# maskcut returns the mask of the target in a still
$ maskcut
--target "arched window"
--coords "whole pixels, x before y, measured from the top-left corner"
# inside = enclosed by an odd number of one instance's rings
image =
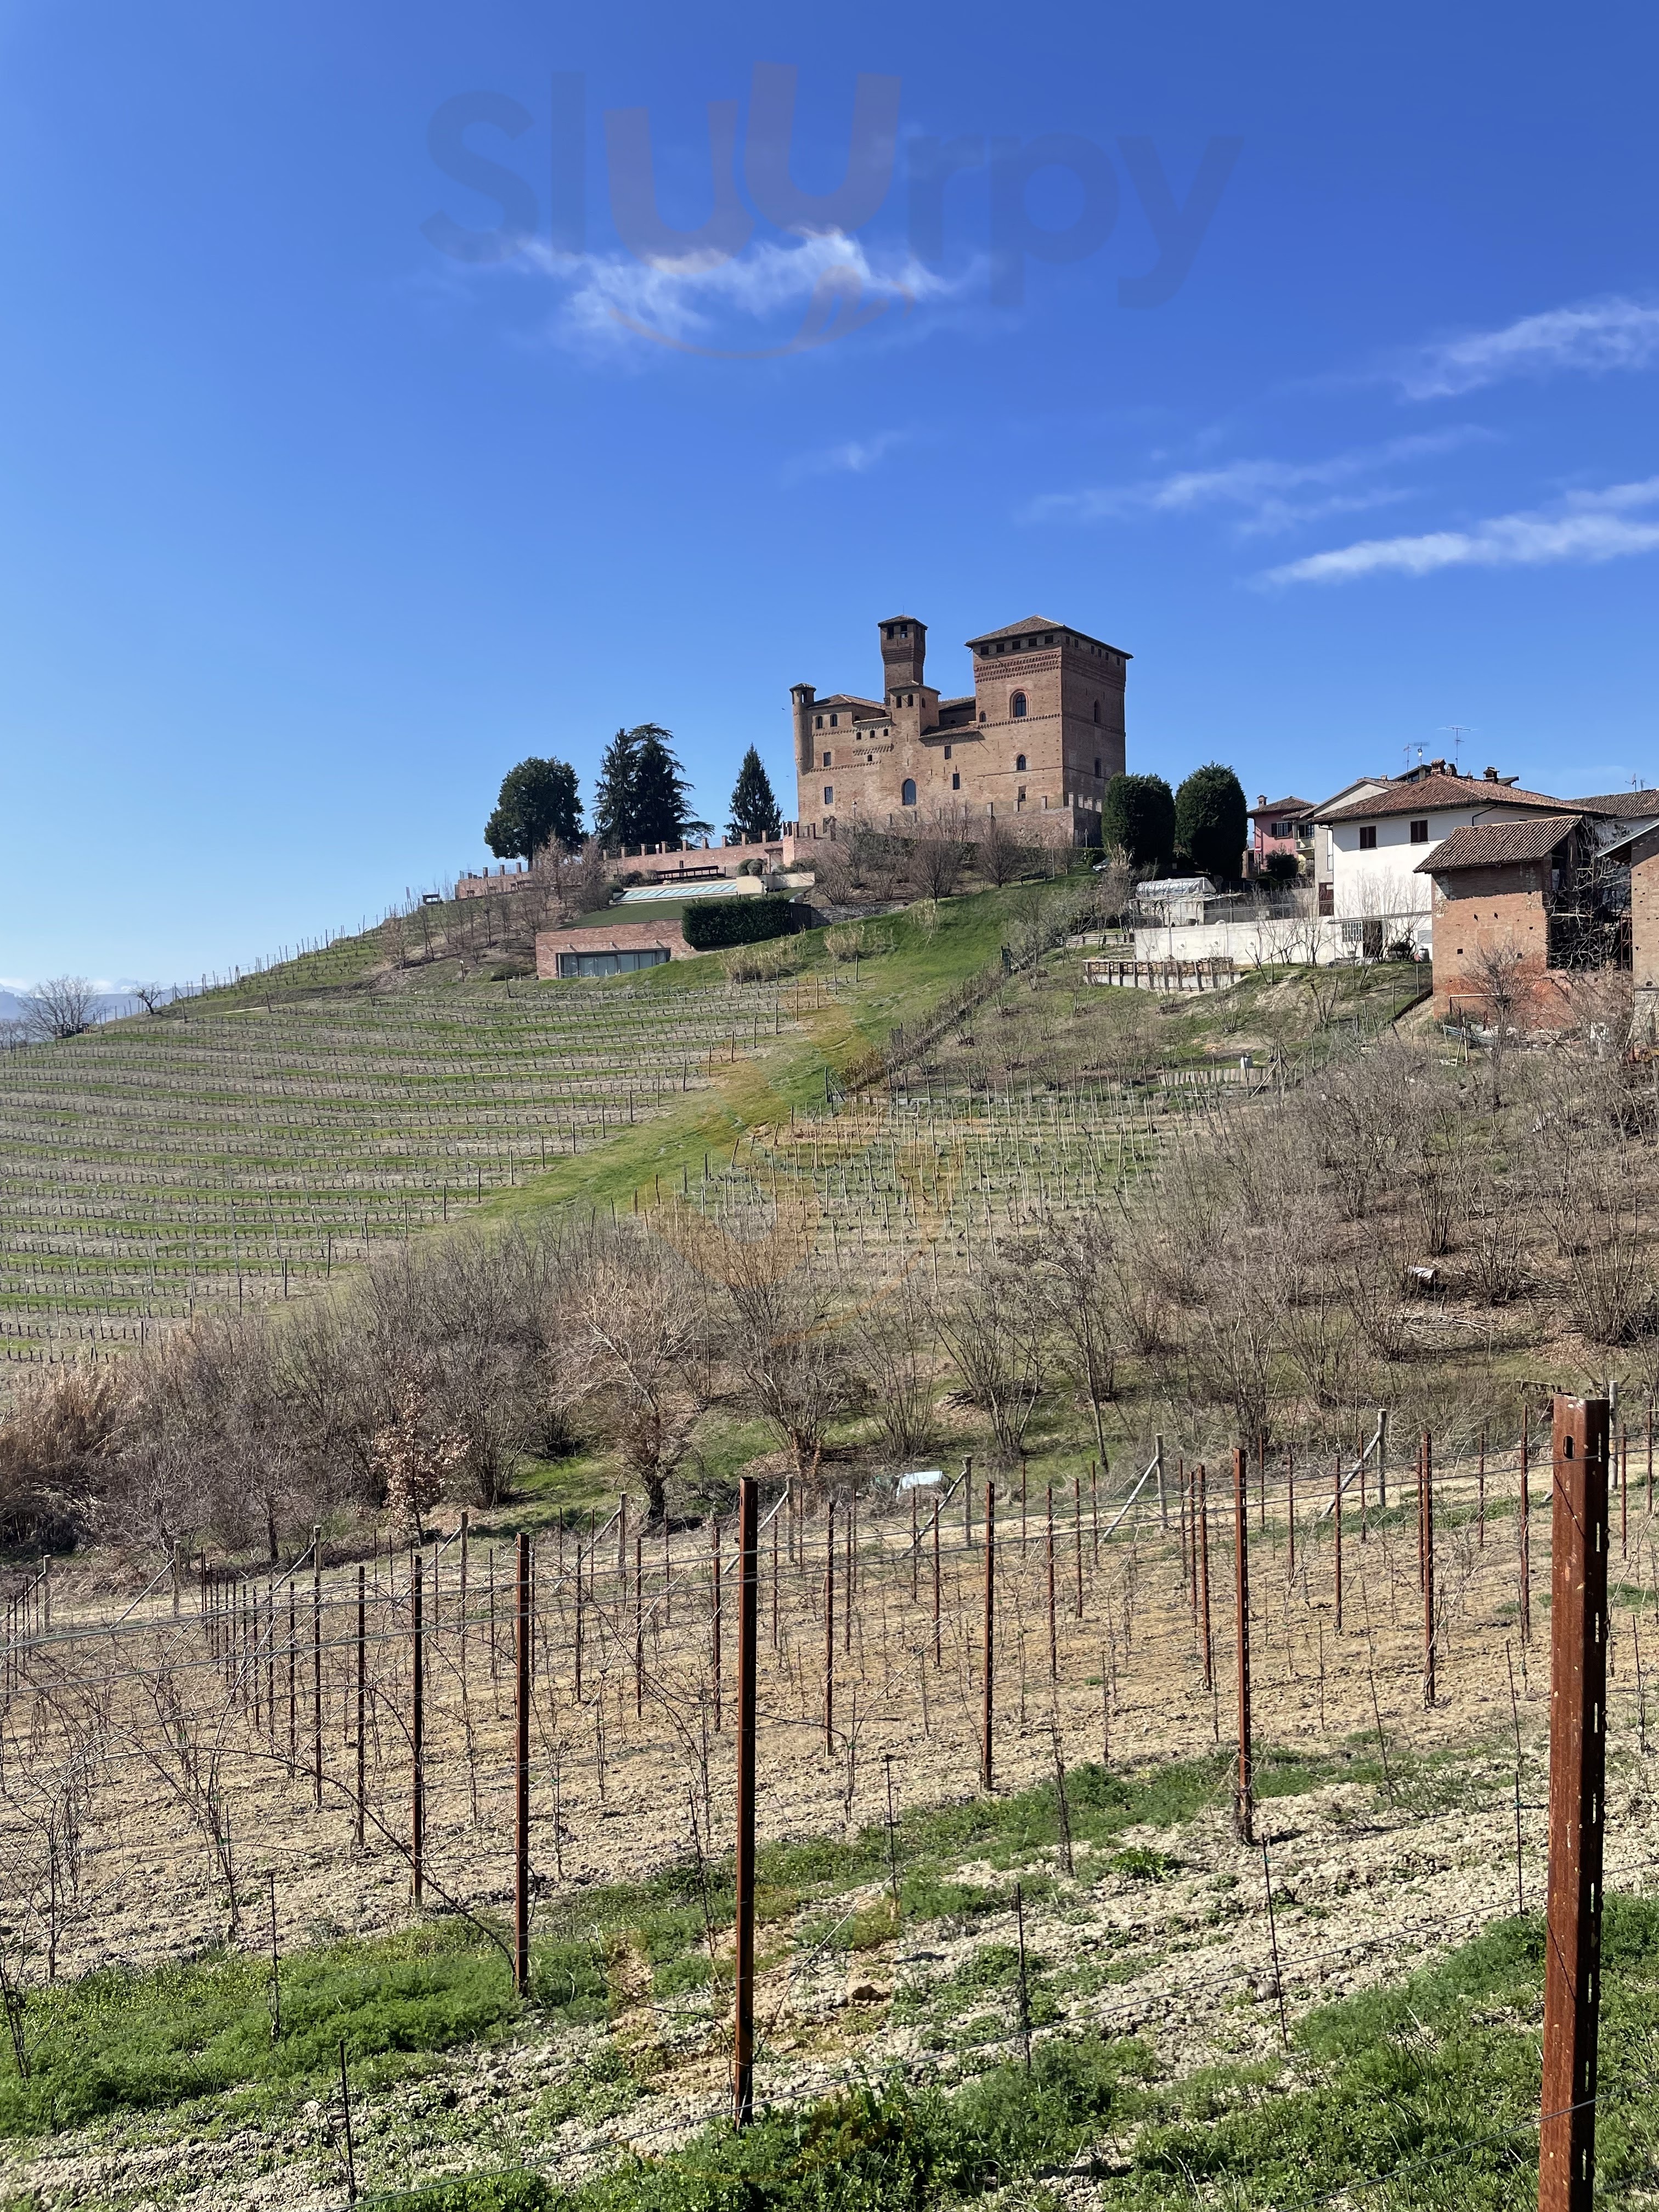
[[[1017,773],[1025,773],[1027,765],[1026,757],[1023,753],[1017,756],[1015,765]]]
[[[1024,718],[1027,712],[1027,704],[1026,695],[1022,691],[1016,691],[1012,696],[1011,702],[1011,714],[1015,718]]]
[[[902,805],[907,808],[913,808],[916,804],[916,786],[914,780],[906,778],[902,784]]]

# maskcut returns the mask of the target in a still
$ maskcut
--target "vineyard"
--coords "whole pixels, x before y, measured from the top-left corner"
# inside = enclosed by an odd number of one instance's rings
[[[759,1531],[758,1826],[763,1841],[759,2081],[765,2099],[820,2094],[884,2051],[917,2079],[954,2080],[1045,2039],[1157,2026],[1165,2068],[1276,2050],[1291,2016],[1541,1902],[1547,1655],[1539,1651],[1551,1551],[1536,1440],[1392,1468],[1384,1421],[1361,1450],[1316,1463],[1281,1454],[1207,1472],[1148,1449],[1113,1477],[1081,1461],[1065,1484],[985,1486],[973,1473],[878,1495],[775,1493]],[[10,1919],[3,1960],[15,2063],[9,2128],[120,2109],[120,2072],[77,2089],[76,1977],[162,1968],[229,1942],[247,2004],[307,2045],[301,1947],[322,1936],[372,1945],[423,1907],[509,2011],[515,1851],[526,1850],[532,1983],[554,2039],[517,2105],[459,2136],[445,2155],[461,2169],[504,2148],[540,2163],[534,2113],[550,2079],[611,2074],[627,2091],[572,2119],[585,2158],[617,2142],[664,2148],[729,2102],[735,1553],[731,1522],[647,1530],[623,1503],[611,1519],[505,1546],[466,1521],[416,1551],[248,1576],[184,1559],[139,1598],[116,1601],[57,1569],[20,1589],[8,1620],[1,1841]],[[1613,1470],[1608,1886],[1647,1893],[1655,1866],[1650,1772],[1656,1561],[1651,1425],[1625,1432]],[[423,2170],[396,2125],[398,2027],[345,2006],[336,2025],[361,2098],[354,2159],[381,2189]],[[198,2093],[240,2078],[236,2051],[183,2028],[169,2063]],[[338,2115],[307,2137],[313,2190],[288,2203],[338,2202],[343,2153]],[[1242,1580],[1254,1699],[1240,1774],[1237,1650]],[[230,2151],[210,2160],[216,2202],[264,2200],[222,2193],[241,2171]],[[528,1788],[515,1832],[515,1726],[528,1734]],[[26,2160],[30,2185],[49,2185],[54,2153]],[[1008,1965],[1015,1915],[1031,1966]]]

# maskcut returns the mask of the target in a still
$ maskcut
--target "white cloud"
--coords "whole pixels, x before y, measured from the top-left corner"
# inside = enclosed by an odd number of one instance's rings
[[[820,451],[799,457],[788,464],[783,472],[783,482],[790,484],[813,477],[841,474],[863,475],[877,465],[893,450],[906,441],[908,433],[893,429],[860,439],[850,439]]]
[[[884,314],[896,319],[919,304],[954,297],[968,288],[975,271],[947,278],[908,258],[888,265],[873,260],[858,240],[832,233],[804,237],[799,243],[763,242],[733,258],[706,255],[647,264],[626,254],[571,258],[536,245],[508,267],[531,267],[562,293],[551,334],[562,343],[609,351],[638,336],[691,350],[726,353],[802,350],[845,335]],[[781,344],[757,347],[757,326],[793,307],[801,310],[800,326]]]
[[[1406,397],[1420,399],[1456,396],[1516,376],[1542,376],[1562,372],[1639,371],[1659,361],[1659,307],[1616,296],[1609,300],[1532,314],[1497,330],[1476,332],[1423,347],[1393,373]]]
[[[1659,520],[1636,519],[1659,505],[1659,476],[1593,492],[1571,494],[1553,512],[1521,512],[1486,520],[1468,528],[1363,541],[1274,568],[1257,580],[1267,585],[1343,582],[1380,573],[1419,576],[1455,567],[1528,567],[1568,562],[1595,563],[1659,550]]]
[[[1373,484],[1343,492],[1335,489],[1405,463],[1445,453],[1487,434],[1471,425],[1398,439],[1371,447],[1354,449],[1311,460],[1242,459],[1212,469],[1182,471],[1129,485],[1044,495],[1024,510],[1026,520],[1067,520],[1083,522],[1139,514],[1180,514],[1220,507],[1242,511],[1236,528],[1243,536],[1275,532],[1341,513],[1362,511],[1410,496],[1407,488]]]

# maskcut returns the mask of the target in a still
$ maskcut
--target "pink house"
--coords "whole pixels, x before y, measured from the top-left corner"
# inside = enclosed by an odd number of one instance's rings
[[[1279,854],[1295,860],[1304,872],[1312,873],[1314,804],[1292,796],[1271,802],[1262,794],[1249,814],[1253,825],[1251,852],[1253,873],[1266,874],[1269,860]]]

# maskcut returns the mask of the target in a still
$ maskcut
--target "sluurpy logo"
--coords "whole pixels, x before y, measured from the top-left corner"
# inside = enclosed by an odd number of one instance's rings
[[[1125,133],[1107,147],[1075,133],[940,137],[901,131],[901,80],[869,72],[857,76],[843,173],[832,190],[811,192],[795,181],[796,70],[789,65],[755,64],[745,117],[735,99],[708,102],[708,214],[699,225],[678,228],[662,215],[650,114],[643,106],[605,110],[600,134],[611,234],[596,246],[589,203],[590,123],[585,78],[573,72],[552,77],[548,210],[524,173],[483,149],[489,133],[512,143],[534,130],[538,118],[520,102],[501,93],[477,90],[444,101],[428,121],[428,152],[442,174],[499,208],[501,221],[482,229],[439,210],[422,228],[437,252],[472,266],[515,264],[539,270],[562,287],[568,328],[585,337],[627,337],[716,358],[763,359],[811,350],[933,302],[981,293],[994,309],[1024,305],[1029,264],[1078,264],[1098,253],[1116,230],[1124,199],[1119,166],[1142,215],[1153,252],[1150,267],[1116,278],[1118,305],[1147,310],[1172,300],[1186,280],[1239,156],[1241,138],[1212,135],[1183,192],[1176,188],[1151,136]],[[721,344],[725,334],[754,334],[793,313],[799,319],[765,344]],[[1033,208],[1059,181],[1070,213],[1058,223],[1041,219],[1053,202]],[[968,234],[964,198],[984,224],[977,239]],[[884,226],[902,171],[902,205]]]

